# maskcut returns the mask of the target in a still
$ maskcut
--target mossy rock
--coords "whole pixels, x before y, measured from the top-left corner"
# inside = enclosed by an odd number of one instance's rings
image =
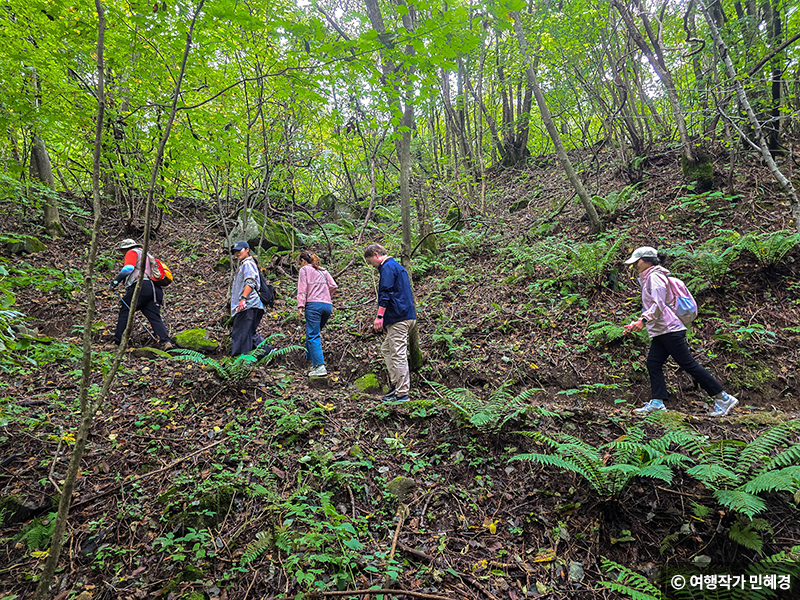
[[[37,238],[29,235],[7,234],[0,234],[0,241],[5,244],[7,251],[12,254],[31,254],[46,250],[46,245]]]
[[[183,582],[190,582],[203,580],[204,576],[204,572],[199,568],[193,565],[188,564],[184,566],[181,572],[181,578]],[[204,597],[202,593],[200,593],[200,598]],[[199,593],[200,592],[195,592],[192,596]]]
[[[231,260],[231,256],[226,254],[214,265],[213,270],[218,273],[226,273],[230,271]]]
[[[753,362],[749,362],[729,377],[728,378],[728,388],[739,390],[744,389],[763,392],[772,383],[778,378],[770,367]]]
[[[333,211],[336,206],[336,199],[335,195],[331,193],[326,193],[328,194],[321,195],[317,201],[316,206],[317,210],[324,211]]]
[[[200,328],[183,331],[175,336],[175,344],[180,348],[192,350],[206,354],[216,352],[218,347],[217,343],[207,338],[207,330]]]
[[[460,207],[456,206],[451,206],[448,210],[445,219],[446,223],[453,229],[459,231],[463,230],[465,225],[464,221],[462,219],[462,215]]]
[[[374,393],[379,393],[381,390],[381,386],[377,376],[373,373],[369,373],[355,380],[354,384],[357,389],[363,393],[371,394]]]
[[[403,476],[397,476],[385,486],[387,491],[397,496],[400,502],[404,502],[407,495],[416,488],[417,484],[413,479]]]
[[[186,528],[204,529],[215,526],[223,519],[229,508],[235,492],[234,488],[225,486],[218,489],[215,492],[207,494],[201,497],[196,506],[191,506],[189,510],[184,511],[177,520],[181,521]]]
[[[27,521],[34,516],[43,512],[42,508],[29,501],[23,496],[19,494],[11,494],[0,499],[0,515],[2,515],[2,525],[7,526]]]
[[[683,174],[686,180],[696,182],[695,189],[696,192],[704,192],[713,189],[714,183],[713,161],[701,148],[695,148],[695,161],[689,161],[683,153],[681,159]]]
[[[239,221],[227,240],[226,246],[230,247],[237,241],[245,239],[254,251],[259,245],[263,248],[275,247],[279,250],[290,250],[298,245],[299,232],[288,222],[276,221],[266,218],[260,211],[252,210],[246,223],[243,222],[245,211],[239,211]]]
[[[530,199],[521,199],[512,203],[509,209],[509,212],[512,213],[518,212],[527,208],[530,203]]]
[[[774,412],[760,412],[738,416],[731,419],[731,423],[741,426],[759,430],[768,427],[773,427],[782,424],[790,419],[785,413],[773,411]]]

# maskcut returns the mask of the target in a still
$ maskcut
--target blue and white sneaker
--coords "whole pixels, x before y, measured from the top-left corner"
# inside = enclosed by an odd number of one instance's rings
[[[650,413],[658,410],[663,411],[667,410],[662,400],[658,399],[651,399],[642,407],[633,410],[635,414],[644,416]]]
[[[709,412],[708,416],[713,418],[725,416],[732,408],[738,404],[738,399],[724,391],[712,397],[715,401],[713,410]]]

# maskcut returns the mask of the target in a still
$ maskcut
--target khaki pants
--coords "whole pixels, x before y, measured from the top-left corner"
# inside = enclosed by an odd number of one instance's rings
[[[412,331],[416,329],[416,320],[405,320],[386,326],[386,336],[380,348],[389,374],[390,384],[394,385],[398,396],[407,395],[410,389],[410,377],[408,361],[408,341]]]

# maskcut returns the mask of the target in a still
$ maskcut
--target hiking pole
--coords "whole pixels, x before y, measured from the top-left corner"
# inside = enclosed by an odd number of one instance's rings
[[[128,310],[134,314],[134,318],[145,330],[148,334],[153,340],[158,341],[157,339],[150,331],[138,318],[135,313],[131,308],[124,300],[123,298],[116,289],[112,288],[124,306],[125,305],[128,309]]]

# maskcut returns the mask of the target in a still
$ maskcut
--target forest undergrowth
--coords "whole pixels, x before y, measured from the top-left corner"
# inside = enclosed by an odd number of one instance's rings
[[[299,222],[305,247],[318,251],[342,291],[322,340],[330,375],[327,386],[310,387],[301,350],[220,377],[228,333],[224,311],[229,278],[214,267],[227,254],[220,219],[177,199],[154,240],[154,252],[171,266],[177,280],[168,289],[164,316],[171,333],[202,326],[220,350],[205,361],[127,356],[107,402],[95,419],[73,505],[54,598],[274,598],[376,588],[387,596],[442,598],[689,598],[668,584],[674,574],[745,573],[748,589],[707,591],[703,598],[789,598],[777,586],[749,587],[750,577],[790,574],[797,594],[800,551],[800,417],[798,413],[800,346],[800,238],[792,234],[778,190],[741,167],[735,178],[737,192],[696,192],[681,182],[676,152],[648,163],[644,182],[633,187],[608,168],[594,174],[595,201],[607,228],[595,237],[549,158],[491,175],[487,212],[463,210],[465,227],[438,234],[436,254],[416,253],[412,267],[425,363],[412,379],[412,402],[396,405],[354,388],[353,381],[371,372],[386,384],[377,335],[371,332],[377,275],[361,261],[357,222],[321,212],[324,234],[313,220]],[[87,244],[80,218],[86,207],[76,198],[74,213],[63,219],[71,236],[31,255],[0,257],[5,319],[27,318],[14,331],[14,362],[5,361],[0,394],[0,540],[0,599],[25,598],[31,593],[47,551],[58,495],[75,437],[84,299],[81,272]],[[701,306],[688,338],[695,354],[741,401],[736,411],[719,421],[704,417],[708,401],[684,373],[669,372],[671,411],[642,420],[630,412],[648,398],[645,335],[623,337],[622,328],[640,309],[638,285],[622,261],[639,245],[655,245],[670,256],[667,267],[689,284]],[[260,328],[284,348],[304,342],[294,299],[296,270],[288,252],[269,273],[279,298]],[[117,298],[99,280],[99,316],[94,328],[96,379],[93,394],[114,355],[101,350],[116,322]],[[120,230],[122,218],[111,211],[105,221],[98,269],[108,281],[120,266],[113,244],[133,233]],[[399,251],[399,209],[384,205],[366,231],[365,238]],[[5,235],[41,234],[15,199],[5,199]],[[133,346],[150,345],[144,326],[134,323]],[[448,204],[435,210],[435,230],[446,230]]]

